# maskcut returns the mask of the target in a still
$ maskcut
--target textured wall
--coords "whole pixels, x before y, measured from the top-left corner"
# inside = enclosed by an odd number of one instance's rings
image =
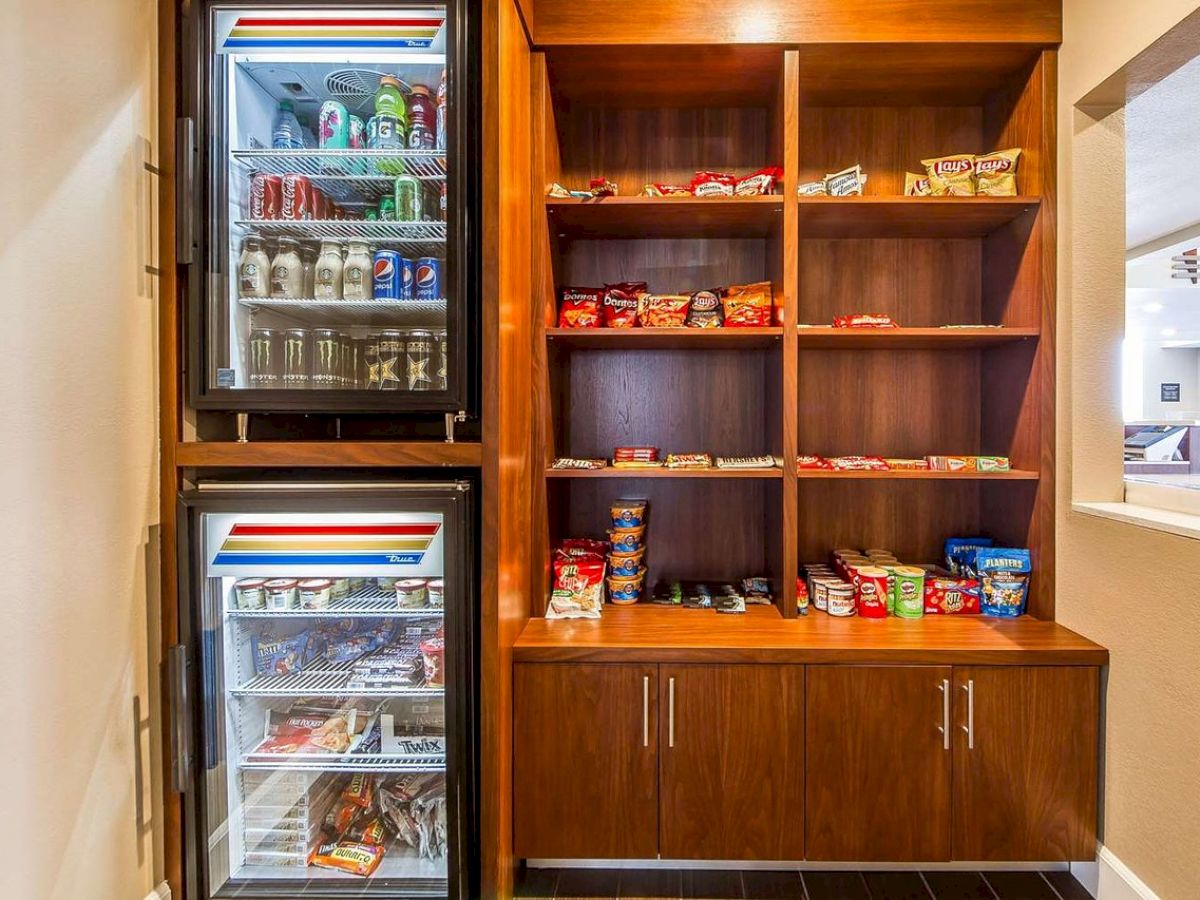
[[[0,758],[0,845],[8,849],[0,869],[0,897],[24,900],[141,900],[153,885],[155,850],[148,653],[152,642],[146,609],[157,602],[155,372],[155,299],[145,271],[154,211],[148,205],[151,186],[141,164],[154,133],[155,5],[151,0],[7,0],[0,8],[0,84],[4,84],[4,136],[0,141],[0,472],[0,709],[5,731]]]
[[[1124,211],[1124,115],[1119,112],[1097,122],[1074,109],[1076,101],[1194,9],[1195,3],[1164,0],[1141,5],[1119,0],[1066,0],[1060,67],[1060,229],[1059,480],[1057,616],[1062,623],[1108,646],[1112,655],[1106,699],[1103,843],[1165,900],[1188,900],[1200,895],[1200,873],[1195,864],[1200,831],[1200,633],[1195,620],[1200,543],[1071,512],[1070,500],[1121,500],[1120,340],[1123,328]]]

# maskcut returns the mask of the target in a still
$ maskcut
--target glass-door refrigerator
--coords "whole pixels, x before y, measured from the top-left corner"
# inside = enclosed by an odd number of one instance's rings
[[[262,483],[206,482],[180,496],[180,644],[168,655],[172,705],[173,783],[183,793],[187,897],[194,898],[471,897],[469,854],[474,841],[473,585],[473,491],[470,483]]]
[[[177,256],[189,269],[184,281],[190,398],[196,408],[244,411],[351,412],[355,411],[474,412],[478,322],[477,259],[478,112],[474,13],[466,0],[431,3],[225,3],[199,0],[185,21],[183,103],[188,115],[179,121]]]

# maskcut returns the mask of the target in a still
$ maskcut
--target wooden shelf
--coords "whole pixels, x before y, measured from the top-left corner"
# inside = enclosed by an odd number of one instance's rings
[[[1038,665],[1106,665],[1109,659],[1106,649],[1055,623],[1027,617],[1009,620],[978,616],[931,616],[916,620],[839,618],[814,610],[795,620],[784,620],[774,607],[750,607],[745,614],[721,614],[711,611],[644,605],[621,607],[606,605],[601,619],[531,619],[514,645],[514,659],[524,662],[577,661],[609,662],[824,663]]]
[[[784,198],[780,195],[738,197],[609,197],[585,200],[547,198],[545,203],[550,227],[555,234],[576,239],[619,238],[763,238],[782,225]]]
[[[664,467],[654,468],[635,469],[609,467],[604,469],[546,469],[546,477],[575,479],[616,478],[724,479],[781,479],[783,474],[781,468],[735,469],[668,469]]]
[[[1039,480],[1039,473],[1031,470],[1013,470],[1006,472],[988,473],[937,471],[931,470],[843,471],[815,469],[800,469],[797,474],[800,479],[889,480],[944,480],[953,481],[976,480],[984,481],[999,480],[1034,481]]]
[[[934,327],[865,329],[820,327],[798,329],[800,350],[832,350],[861,349],[898,350],[902,349],[951,350],[985,348],[1014,342],[1036,340],[1039,336],[1039,329],[1012,327],[995,328],[981,327],[945,328]]]
[[[913,197],[891,196],[831,197],[799,197],[799,234],[801,238],[863,238],[870,237],[919,238],[950,237],[960,238],[984,236],[1006,225],[1026,211],[1037,207],[1041,201],[1036,197]]]
[[[557,345],[585,349],[745,349],[764,348],[779,345],[784,331],[781,327],[749,328],[682,328],[546,328],[547,340]]]
[[[287,467],[298,466],[423,467],[479,467],[482,460],[481,444],[474,442],[409,441],[405,442],[370,441],[252,441],[247,443],[229,442],[183,442],[176,445],[176,464],[180,467]]]

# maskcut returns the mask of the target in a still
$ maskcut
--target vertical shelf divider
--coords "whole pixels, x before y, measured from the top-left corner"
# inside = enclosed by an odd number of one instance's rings
[[[798,336],[797,332],[799,296],[799,233],[797,191],[799,180],[799,50],[785,50],[779,120],[783,129],[784,207],[782,238],[783,290],[782,382],[780,407],[783,463],[782,504],[782,535],[783,607],[781,611],[784,618],[796,618],[796,581],[799,566],[798,549],[799,502],[796,457],[798,450]]]

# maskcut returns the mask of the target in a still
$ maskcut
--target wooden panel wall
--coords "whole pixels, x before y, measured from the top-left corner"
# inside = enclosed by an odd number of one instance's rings
[[[1061,41],[1061,4],[1055,0],[805,0],[759,0],[752,5],[724,0],[649,0],[637,3],[626,0],[530,0],[534,8],[533,37],[537,45],[582,44],[818,43],[912,41],[1013,42],[1055,44]]]
[[[535,538],[532,505],[534,466],[534,407],[530,396],[534,319],[530,313],[533,197],[540,194],[531,181],[531,52],[515,0],[488,0],[483,5],[483,286],[484,340],[483,417],[484,426],[481,653],[479,712],[481,717],[481,894],[486,897],[507,897],[512,885],[512,645],[528,618],[532,583],[530,546]]]

